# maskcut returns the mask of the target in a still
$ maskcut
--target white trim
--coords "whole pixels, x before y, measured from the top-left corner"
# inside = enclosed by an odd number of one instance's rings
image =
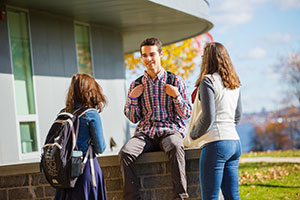
[[[91,58],[92,76],[95,77],[94,64],[94,60],[92,44],[91,27],[91,25],[87,23],[82,22],[74,20],[73,22],[74,32],[74,36],[75,42],[74,42],[75,44],[76,56],[77,72],[79,72],[78,53],[76,43],[77,42],[76,39],[76,34],[75,25],[87,26],[86,27],[88,28],[89,34],[88,33],[89,39],[89,44],[90,50],[91,56],[90,54]]]
[[[19,160],[21,160],[22,151],[21,150],[21,145],[20,128],[18,118],[17,109],[16,96],[15,92],[16,90],[14,78],[14,70],[13,63],[12,52],[10,32],[9,24],[8,13],[7,16],[7,24],[8,36],[9,44],[10,58],[12,73],[12,81],[13,95],[14,107],[16,119],[15,124],[16,122],[16,128],[17,138],[18,156]],[[8,6],[8,8],[15,9],[14,7]]]
[[[24,122],[29,122],[36,121],[38,118],[39,117],[35,114],[31,114],[29,115],[16,115],[17,121]]]
[[[74,21],[73,24],[73,30],[74,34],[73,32],[74,36],[74,43],[76,55],[76,64],[77,72],[76,73],[80,72],[79,71],[79,60],[77,47],[76,32],[76,28],[75,27],[76,23]]]
[[[30,18],[29,11],[27,13],[27,18],[28,34],[29,38],[30,54],[32,75],[33,91],[34,92],[33,96],[34,100],[35,112],[36,120],[35,118],[36,133],[37,151],[39,154],[40,156],[41,152],[40,135],[40,131],[38,113],[37,99],[36,84],[35,71],[33,55],[32,38]]]
[[[22,154],[18,157],[20,157],[20,161],[25,160],[29,160],[33,159],[40,158],[41,153],[38,151],[34,152],[24,153],[20,153]]]
[[[93,47],[92,36],[91,26],[89,26],[89,39],[90,47],[91,57],[92,71],[92,76],[95,77],[95,69],[94,65],[95,67],[94,62],[94,58],[93,54],[94,55],[93,51]]]
[[[7,4],[9,5],[6,5],[6,8],[9,9],[21,11],[26,12],[28,13],[29,11],[29,9],[19,7],[11,5]]]
[[[40,150],[40,137],[39,130],[38,115],[36,94],[36,90],[34,74],[32,45],[31,30],[30,22],[29,11],[28,9],[21,8],[13,6],[7,5],[8,10],[17,11],[23,12],[26,13],[27,28],[29,40],[29,44],[31,71],[32,79],[33,95],[35,111],[35,114],[23,115],[18,115],[16,99],[16,88],[14,78],[15,74],[14,73],[14,66],[12,54],[11,41],[11,35],[10,30],[9,23],[7,23],[9,44],[10,56],[11,66],[13,78],[12,82],[13,92],[13,97],[15,111],[16,121],[16,126],[18,149],[18,154],[19,160],[31,159],[36,158],[40,155],[41,151]],[[20,125],[21,122],[34,122],[35,124],[36,143],[37,147],[37,151],[28,153],[22,153]]]
[[[78,56],[78,54],[76,42],[76,32],[75,27],[75,23],[73,20],[73,30],[74,40],[74,44],[76,56],[76,64],[77,72],[75,73],[78,73],[79,69],[79,64],[78,59],[79,61]]]
[[[73,21],[74,25],[76,24],[85,26],[89,26],[90,28],[90,24],[88,23],[83,22],[75,20]]]

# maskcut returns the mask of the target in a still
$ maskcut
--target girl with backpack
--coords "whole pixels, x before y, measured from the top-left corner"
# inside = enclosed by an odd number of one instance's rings
[[[86,74],[78,74],[73,75],[66,99],[66,111],[71,113],[81,108],[86,108],[87,110],[79,119],[79,127],[76,145],[77,145],[77,149],[83,153],[83,157],[89,152],[89,160],[84,167],[83,172],[78,178],[74,188],[60,189],[56,189],[55,200],[80,200],[84,199],[89,200],[106,200],[107,198],[103,175],[97,159],[96,155],[104,152],[106,146],[103,134],[101,119],[99,114],[103,109],[106,103],[106,99],[102,92],[101,88],[94,78]],[[88,149],[92,150],[90,154]]]

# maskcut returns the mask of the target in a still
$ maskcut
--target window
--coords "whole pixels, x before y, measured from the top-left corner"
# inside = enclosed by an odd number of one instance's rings
[[[76,45],[77,55],[78,71],[81,73],[85,73],[91,75],[93,75],[92,63],[91,52],[90,41],[90,37],[89,26],[80,24],[75,24],[75,33]]]
[[[20,135],[20,147],[22,154],[34,152],[38,152],[38,146],[36,120],[37,118],[36,113],[34,92],[33,81],[31,56],[30,41],[29,33],[28,24],[27,12],[22,11],[13,9],[8,9],[7,16],[8,14],[8,21],[10,41],[11,53],[13,69],[14,83],[14,90],[16,106],[18,131]]]
[[[36,143],[37,145],[36,131],[35,122],[20,122],[21,143],[21,147],[22,153],[34,152],[38,150]]]

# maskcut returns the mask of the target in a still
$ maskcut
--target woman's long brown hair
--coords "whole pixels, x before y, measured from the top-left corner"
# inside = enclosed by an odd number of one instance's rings
[[[203,54],[202,59],[201,67],[201,71],[200,75],[195,84],[196,88],[200,86],[200,82],[204,79],[206,74],[212,74],[216,72],[221,76],[223,84],[225,88],[234,89],[239,88],[241,84],[239,79],[235,71],[228,53],[225,47],[220,43],[214,42],[210,42],[205,45]]]
[[[75,109],[75,105],[77,104],[91,108],[95,108],[100,112],[101,112],[105,105],[107,101],[103,93],[102,94],[102,89],[99,84],[98,84],[94,78],[86,74],[82,74],[78,73],[78,74],[73,75],[66,99],[66,111],[71,112]]]

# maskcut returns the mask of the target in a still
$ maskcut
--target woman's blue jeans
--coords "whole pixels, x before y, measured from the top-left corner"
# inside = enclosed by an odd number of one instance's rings
[[[222,140],[220,141],[212,142],[203,147],[201,152],[199,169],[200,175],[200,183],[202,200],[219,200],[219,192],[221,188],[225,200],[240,200],[239,191],[239,184],[238,173],[239,161],[241,153],[241,145],[239,140]]]

